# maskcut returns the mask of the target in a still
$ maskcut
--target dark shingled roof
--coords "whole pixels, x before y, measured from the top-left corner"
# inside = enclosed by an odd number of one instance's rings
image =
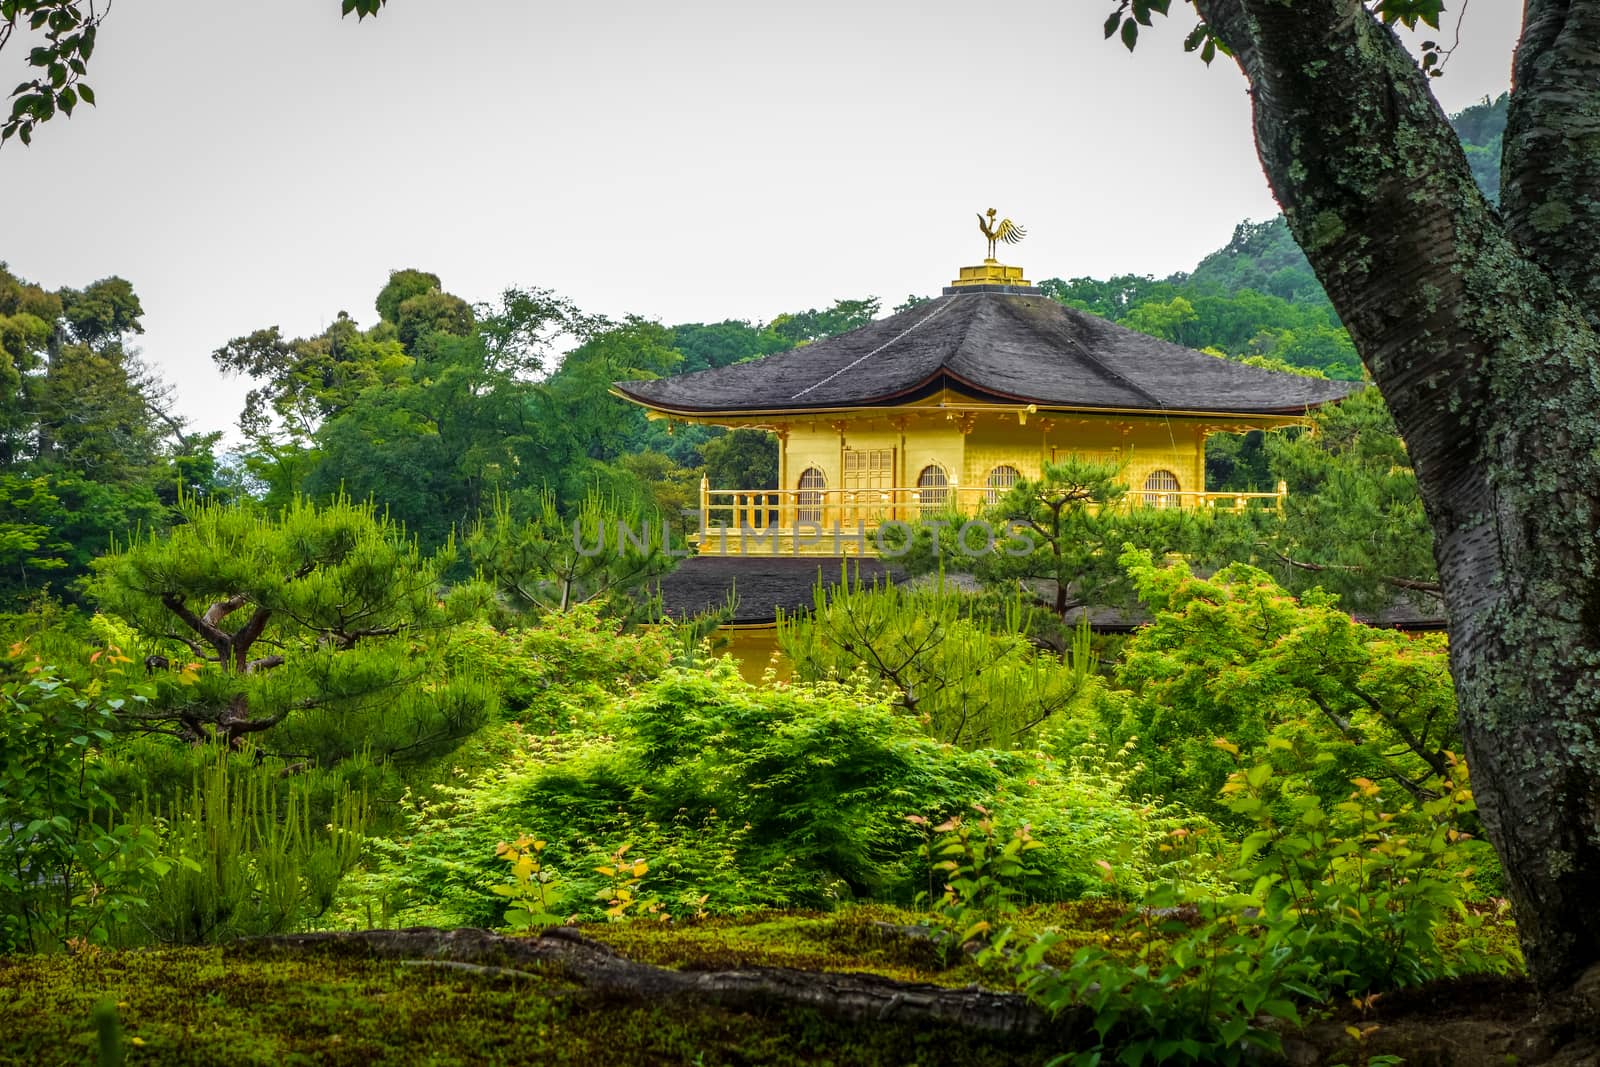
[[[909,402],[947,385],[985,399],[1067,408],[1291,415],[1350,394],[1358,385],[1260,369],[1220,359],[1144,335],[1031,292],[949,291],[944,296],[839,336],[754,361],[656,380],[617,382],[618,391],[641,404],[673,412],[746,412],[844,408]]]
[[[675,570],[661,577],[659,585],[663,611],[674,618],[684,618],[724,607],[730,588],[738,596],[732,623],[772,623],[780,607],[786,614],[814,607],[814,589],[820,577],[830,587],[840,582],[844,560],[840,557],[778,557],[696,556],[685,559]],[[848,559],[850,577],[869,585],[876,579],[897,580],[898,575],[879,559],[866,557]]]
[[[693,556],[659,580],[662,606],[667,615],[681,619],[723,607],[731,588],[739,598],[731,623],[752,625],[773,623],[779,607],[786,613],[810,610],[814,604],[814,589],[820,577],[829,588],[839,583],[844,557],[788,557]],[[1149,610],[1137,604],[1123,607],[1087,607],[1074,612],[1068,619],[1073,623],[1086,616],[1096,633],[1129,633],[1150,622]],[[1410,632],[1444,630],[1444,621],[1437,611],[1422,610],[1401,601],[1372,617],[1359,618],[1368,625]],[[850,576],[869,586],[875,579],[900,582],[906,577],[879,558],[848,557]],[[964,575],[947,574],[945,579],[966,586]]]

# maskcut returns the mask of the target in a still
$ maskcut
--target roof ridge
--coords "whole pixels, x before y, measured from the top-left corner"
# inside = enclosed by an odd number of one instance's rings
[[[939,306],[921,319],[909,326],[881,345],[873,349],[818,381],[794,394],[789,399],[793,401],[824,385],[895,344],[920,327],[938,317],[955,304],[962,297],[952,297],[946,302],[941,301]]]

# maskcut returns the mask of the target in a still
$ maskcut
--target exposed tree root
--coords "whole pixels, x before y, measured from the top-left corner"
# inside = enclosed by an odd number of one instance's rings
[[[647,1000],[687,1000],[739,1009],[781,1006],[808,1008],[837,1019],[853,1022],[936,1023],[999,1034],[1030,1035],[1052,1030],[1071,1032],[1073,1019],[1054,1020],[1021,996],[971,987],[954,989],[927,984],[901,982],[871,975],[823,973],[761,967],[706,972],[678,971],[635,962],[569,928],[555,927],[536,937],[509,937],[478,929],[419,928],[291,935],[254,939],[237,944],[230,952],[253,957],[283,953],[312,953],[347,958],[365,958],[467,965],[459,968],[492,977],[533,967],[575,981],[588,992]]]

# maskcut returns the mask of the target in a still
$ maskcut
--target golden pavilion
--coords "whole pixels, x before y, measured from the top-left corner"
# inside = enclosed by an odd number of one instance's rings
[[[1021,227],[979,219],[992,251],[982,264],[963,268],[941,296],[844,334],[753,361],[650,381],[617,382],[614,392],[647,408],[653,418],[769,432],[778,442],[778,487],[701,485],[700,557],[812,557],[808,572],[814,581],[818,556],[874,556],[877,529],[955,507],[970,514],[997,500],[1019,478],[1038,478],[1044,465],[1071,455],[1119,463],[1134,506],[1235,508],[1281,504],[1286,488],[1260,493],[1214,492],[1204,485],[1207,436],[1303,423],[1310,409],[1346,396],[1356,385],[1251,367],[1168,343],[1060,304],[1026,281],[1022,269],[997,262],[994,242],[1016,243]]]

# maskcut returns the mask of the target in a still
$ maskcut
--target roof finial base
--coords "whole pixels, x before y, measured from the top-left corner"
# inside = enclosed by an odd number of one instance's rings
[[[956,288],[972,286],[991,286],[995,285],[1028,287],[1032,284],[1024,278],[1023,268],[1014,266],[1003,265],[993,258],[986,258],[982,265],[961,267],[959,271],[959,277],[951,283],[951,287]]]

